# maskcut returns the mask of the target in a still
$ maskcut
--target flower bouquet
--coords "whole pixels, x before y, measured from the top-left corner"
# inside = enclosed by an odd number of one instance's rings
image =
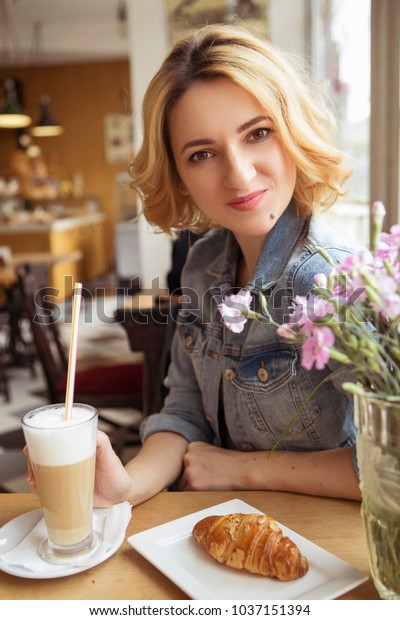
[[[400,225],[393,226],[388,234],[381,232],[385,209],[381,202],[375,202],[372,209],[373,227],[372,253],[365,249],[336,265],[322,248],[317,249],[332,267],[327,277],[322,273],[315,275],[315,285],[309,297],[295,296],[292,316],[288,324],[276,325],[278,334],[285,338],[297,341],[302,347],[301,364],[307,369],[323,369],[331,358],[349,368],[357,382],[343,384],[344,389],[359,394],[368,393],[380,398],[400,400]],[[274,323],[267,310],[265,300],[261,294],[260,301],[263,314],[251,311],[252,298],[249,291],[242,290],[236,295],[230,295],[218,308],[228,328],[237,332],[242,331],[248,318]],[[233,319],[241,315],[245,318],[238,322]]]
[[[321,273],[315,276],[315,284],[309,296],[296,296],[289,322],[278,326],[269,315],[265,298],[260,294],[261,313],[251,311],[252,298],[249,291],[243,290],[224,299],[218,308],[228,328],[236,332],[241,332],[247,319],[256,319],[276,326],[278,335],[301,344],[301,365],[307,369],[323,369],[331,358],[348,368],[356,381],[343,383],[343,388],[354,395],[355,419],[357,430],[357,458],[360,471],[360,486],[363,498],[362,513],[369,547],[371,570],[375,584],[382,598],[400,599],[400,319],[400,225],[392,226],[389,233],[381,232],[386,209],[381,202],[374,202],[372,209],[372,251],[362,250],[336,265],[325,250],[318,248],[319,253],[332,265],[327,276]],[[321,381],[296,413],[288,428],[305,405],[319,387],[342,368],[338,368]],[[283,436],[288,429],[282,429]]]

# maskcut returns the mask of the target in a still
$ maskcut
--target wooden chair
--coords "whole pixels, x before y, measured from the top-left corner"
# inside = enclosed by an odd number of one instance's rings
[[[120,456],[123,448],[134,443],[139,443],[138,427],[144,416],[143,377],[143,365],[141,361],[124,364],[119,363],[94,366],[76,372],[74,401],[92,405],[99,410],[99,421],[107,423],[104,428],[109,435],[115,450]],[[36,265],[21,265],[17,271],[23,310],[30,322],[30,326],[38,357],[42,367],[47,387],[48,399],[51,404],[65,401],[66,377],[68,358],[65,344],[62,339],[59,328],[54,316],[54,306],[49,300],[52,291],[43,280],[43,275]]]
[[[116,311],[116,320],[126,330],[131,350],[135,352],[142,352],[144,356],[143,381],[143,411],[146,416],[160,411],[165,396],[168,390],[164,382],[167,372],[170,359],[170,350],[180,306],[178,300],[172,298],[161,299],[154,305],[149,308],[122,307]]]
[[[2,351],[0,349],[0,395],[4,396],[5,402],[10,402],[9,383],[7,372],[7,367],[3,357]]]
[[[145,416],[160,411],[168,389],[164,381],[166,376],[170,359],[170,350],[180,307],[179,300],[181,293],[181,273],[191,246],[202,236],[187,230],[181,232],[179,236],[173,243],[171,268],[167,276],[169,295],[158,297],[155,304],[145,309],[125,306],[116,310],[116,319],[122,326],[126,330],[131,350],[135,352],[139,351],[144,354],[144,405],[143,403]]]

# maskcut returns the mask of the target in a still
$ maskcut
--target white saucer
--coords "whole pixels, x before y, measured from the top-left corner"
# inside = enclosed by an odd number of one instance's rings
[[[89,569],[99,564],[109,558],[121,545],[125,536],[125,531],[122,531],[114,541],[111,547],[106,550],[103,554],[95,554],[91,560],[81,566],[61,566],[53,565],[49,563],[48,570],[36,573],[22,566],[12,565],[8,564],[0,558],[0,570],[12,575],[32,579],[48,579],[62,577],[72,575]],[[2,554],[12,550],[22,541],[37,524],[44,514],[40,508],[36,510],[26,513],[15,518],[0,528],[0,553]],[[95,513],[103,509],[94,509]]]

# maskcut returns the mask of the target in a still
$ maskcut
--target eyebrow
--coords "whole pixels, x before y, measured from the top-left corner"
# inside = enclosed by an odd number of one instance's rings
[[[182,155],[186,149],[193,147],[210,145],[215,143],[215,140],[208,138],[200,138],[188,142],[184,144],[181,150]],[[261,115],[253,118],[241,125],[237,130],[238,134],[248,129],[253,126],[262,121],[268,120],[268,117]]]

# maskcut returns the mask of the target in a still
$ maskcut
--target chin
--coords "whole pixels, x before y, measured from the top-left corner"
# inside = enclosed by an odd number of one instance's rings
[[[271,230],[272,230],[275,225],[277,220],[275,218],[274,220],[268,219],[268,221],[258,222],[253,225],[249,226],[244,226],[240,227],[237,231],[232,231],[242,236],[255,237],[266,237]]]

